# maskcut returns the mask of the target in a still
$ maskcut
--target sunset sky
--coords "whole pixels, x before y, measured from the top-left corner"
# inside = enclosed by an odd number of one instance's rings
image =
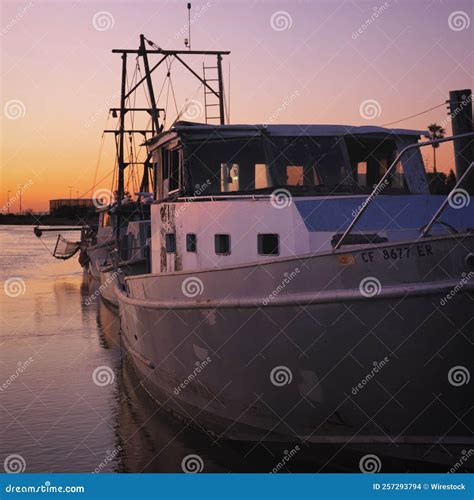
[[[448,98],[449,90],[471,88],[474,84],[474,56],[473,49],[474,17],[472,0],[390,0],[385,1],[337,0],[276,1],[268,0],[193,0],[192,5],[192,49],[232,50],[223,67],[227,87],[230,62],[230,122],[235,123],[331,123],[362,125],[383,125],[441,104]],[[34,1],[10,2],[1,0],[1,84],[2,88],[1,149],[1,205],[6,203],[8,189],[14,195],[20,184],[31,183],[23,195],[23,209],[48,210],[48,199],[69,197],[69,193],[90,196],[93,182],[107,175],[113,168],[113,136],[105,138],[101,163],[96,174],[102,131],[106,124],[108,107],[119,105],[120,76],[120,55],[110,53],[112,48],[137,48],[140,32],[164,49],[184,48],[187,14],[186,1]],[[197,81],[187,78],[175,65],[171,70],[179,109],[187,96],[202,101],[202,92]],[[431,122],[443,123],[450,135],[451,129],[445,105],[419,117],[398,123],[393,127],[423,129]],[[452,145],[440,147],[438,166],[442,170],[453,168],[451,153]],[[368,116],[362,103],[375,100],[375,116]],[[160,91],[163,72],[155,75],[155,90]],[[93,189],[112,187],[110,176]],[[200,74],[203,64],[197,59],[193,65]],[[432,169],[432,152],[427,150],[428,165]],[[165,106],[166,86],[158,106]],[[110,118],[108,126],[113,129],[116,122]],[[131,78],[135,62],[130,60]],[[19,211],[16,202],[10,210]]]

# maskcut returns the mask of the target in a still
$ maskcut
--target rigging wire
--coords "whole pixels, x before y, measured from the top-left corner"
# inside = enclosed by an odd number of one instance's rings
[[[95,187],[98,173],[100,166],[105,140],[105,134],[106,133],[102,132],[101,137],[97,159],[96,166],[94,174],[93,182],[93,186],[90,191]],[[103,130],[107,129],[110,117],[110,112],[107,112],[107,115],[104,128]],[[82,198],[83,194],[80,198]],[[87,190],[86,193],[88,192]]]
[[[443,103],[418,113],[389,123],[384,124],[380,125],[383,127],[392,125],[407,120],[411,119],[429,112],[442,106],[446,106],[446,102],[443,102]]]
[[[178,122],[181,117],[186,110],[186,108],[189,102],[187,98],[183,105],[179,111],[177,109],[177,114],[176,118],[172,124],[170,128],[174,126],[176,122]],[[192,100],[201,90],[201,89],[205,86],[201,83],[194,92],[190,95],[190,99]]]
[[[92,190],[96,187],[108,177],[112,174],[114,174],[114,171],[110,171],[96,183],[89,189],[82,194],[79,198],[81,198],[92,192]]]
[[[170,86],[171,84],[171,88],[176,114],[180,113],[179,112],[177,104],[176,96],[175,94],[173,82],[171,76],[171,66],[174,61],[174,57],[170,62],[168,71]]]

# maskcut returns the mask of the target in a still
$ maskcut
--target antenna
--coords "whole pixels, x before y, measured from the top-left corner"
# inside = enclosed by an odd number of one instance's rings
[[[189,2],[187,3],[188,15],[188,38],[185,38],[185,45],[190,51],[191,49],[191,3]]]

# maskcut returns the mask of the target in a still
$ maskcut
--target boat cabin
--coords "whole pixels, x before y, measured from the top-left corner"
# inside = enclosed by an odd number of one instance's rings
[[[335,191],[351,193],[369,193],[401,149],[418,141],[423,132],[375,127],[358,127],[331,125],[203,125],[179,122],[173,129],[150,140],[147,145],[152,155],[156,171],[155,199],[164,200],[178,196],[200,196],[221,195],[225,193],[242,194],[264,194],[278,188],[285,188],[298,195],[317,195]],[[413,193],[429,193],[420,152],[416,151],[391,178],[389,187]]]
[[[181,122],[147,142],[155,170],[154,203],[151,208],[151,268],[154,273],[197,271],[210,268],[225,267],[332,250],[337,241],[395,158],[406,146],[417,143],[424,133],[420,131],[335,125],[204,125]],[[386,182],[344,246],[408,239],[417,236],[441,203],[442,197],[431,195],[420,151],[417,147],[404,155],[397,169]],[[446,209],[444,219],[454,226],[467,226],[471,214]],[[434,231],[446,230],[439,226]]]

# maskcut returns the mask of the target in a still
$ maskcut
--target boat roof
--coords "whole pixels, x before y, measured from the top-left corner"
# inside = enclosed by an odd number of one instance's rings
[[[179,121],[172,128],[148,140],[147,145],[155,145],[162,144],[175,137],[184,135],[195,140],[199,140],[214,134],[221,139],[227,139],[265,135],[276,137],[335,137],[363,135],[386,135],[419,137],[428,135],[427,130],[397,129],[375,126],[362,126],[327,124],[246,124],[214,125]]]

